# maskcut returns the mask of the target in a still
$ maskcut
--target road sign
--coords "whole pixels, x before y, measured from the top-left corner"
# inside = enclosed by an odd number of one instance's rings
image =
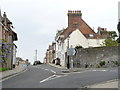
[[[74,56],[76,54],[76,50],[73,48],[68,48],[67,53],[68,56]]]

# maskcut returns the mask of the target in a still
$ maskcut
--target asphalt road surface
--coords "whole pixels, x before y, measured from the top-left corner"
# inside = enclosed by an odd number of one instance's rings
[[[101,70],[92,70],[81,72],[70,73],[60,74],[62,69],[57,68],[47,65],[41,65],[37,66],[29,66],[26,72],[24,72],[18,75],[8,79],[2,82],[2,87],[5,88],[80,88],[85,86],[90,85],[101,82],[110,80],[117,79],[118,77],[118,71],[115,69],[109,70],[111,69]],[[56,74],[56,72],[59,72],[59,74]]]

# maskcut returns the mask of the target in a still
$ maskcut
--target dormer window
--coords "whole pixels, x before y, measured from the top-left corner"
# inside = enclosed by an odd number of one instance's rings
[[[89,37],[92,38],[95,36],[93,34],[89,34]]]

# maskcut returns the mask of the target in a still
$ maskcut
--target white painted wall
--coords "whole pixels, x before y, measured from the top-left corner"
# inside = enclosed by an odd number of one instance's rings
[[[60,58],[61,61],[60,62],[62,66],[65,66],[65,52],[67,52],[68,44],[68,39],[69,41],[69,49],[70,47],[75,48],[75,47],[80,45],[81,46],[84,48],[95,47],[101,46],[103,43],[103,41],[106,39],[87,39],[77,28],[76,30],[72,32],[69,36],[69,39],[67,38],[64,40],[65,41],[60,44],[61,41],[59,41],[58,47],[60,48],[57,49],[58,51],[57,50],[58,54],[57,56]]]
[[[88,46],[91,47],[98,47],[102,45],[105,39],[88,39]]]
[[[79,46],[80,45],[84,48],[88,48],[88,42],[85,36],[77,29],[78,30],[73,31],[70,35],[69,42],[70,46],[69,44],[70,48],[72,45],[73,49],[75,46]]]
[[[17,46],[13,45],[13,63],[15,66],[16,62],[16,54],[17,50],[16,52],[16,47]]]

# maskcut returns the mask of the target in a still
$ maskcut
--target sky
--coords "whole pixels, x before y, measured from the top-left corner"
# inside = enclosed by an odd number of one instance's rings
[[[35,58],[35,50],[39,51],[38,52],[37,56],[38,58],[38,60],[43,61],[44,59],[46,50],[51,43],[52,45],[52,41],[54,41],[55,35],[57,31],[67,27],[68,23],[68,19],[67,14],[68,10],[81,10],[83,20],[85,20],[88,25],[92,28],[94,27],[94,30],[97,31],[98,26],[105,28],[106,28],[110,31],[117,31],[118,15],[118,4],[119,0],[0,0],[0,4],[2,15],[4,11],[5,12],[6,12],[8,18],[13,22],[13,27],[14,25],[15,29],[14,31],[17,33],[18,37],[18,41],[14,41],[17,46],[17,57],[20,57],[24,59],[29,59],[29,61],[33,63]]]

